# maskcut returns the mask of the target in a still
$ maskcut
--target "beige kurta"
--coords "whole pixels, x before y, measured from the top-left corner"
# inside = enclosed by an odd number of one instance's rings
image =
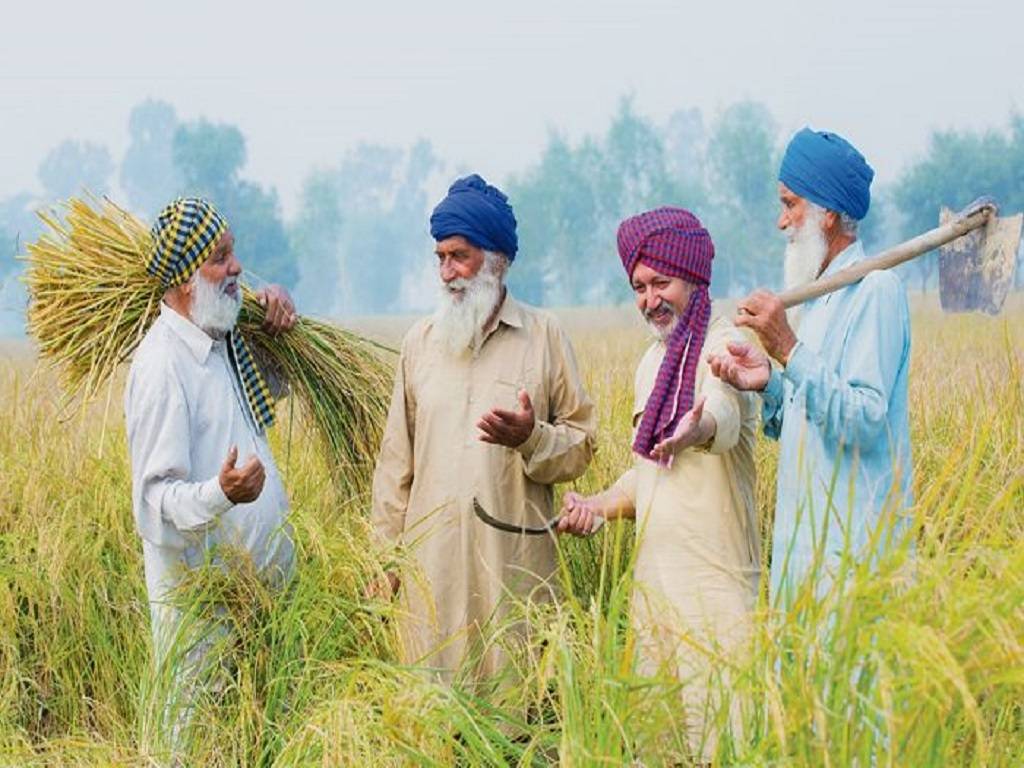
[[[437,668],[447,680],[475,645],[485,624],[506,614],[504,595],[545,597],[557,564],[553,537],[515,535],[493,529],[477,519],[472,508],[474,496],[493,517],[516,524],[539,525],[554,514],[552,483],[572,480],[583,473],[592,455],[596,423],[593,406],[583,388],[570,342],[551,315],[521,304],[507,295],[495,326],[476,356],[453,357],[438,339],[430,317],[415,324],[403,340],[394,391],[373,485],[372,521],[376,535],[386,544],[404,543],[413,553],[421,578],[406,573],[401,590],[404,615],[400,623],[407,661]],[[535,410],[536,426],[527,441],[516,449],[481,442],[476,422],[493,407],[519,411],[517,391],[527,390]],[[485,656],[480,673],[491,678],[501,665],[502,655],[492,648]]]
[[[693,648],[694,642],[730,653],[746,639],[756,599],[760,572],[759,533],[755,503],[754,449],[759,407],[753,394],[738,392],[710,374],[705,358],[709,353],[724,351],[727,340],[743,341],[743,336],[722,318],[714,318],[709,327],[696,380],[697,397],[706,396],[705,410],[714,416],[718,427],[711,445],[678,453],[670,469],[641,458],[616,483],[635,504],[637,519],[637,546],[632,620],[640,641],[639,666],[642,673],[650,675],[665,669],[682,681],[686,726],[692,746],[708,760],[713,741],[701,745],[709,674],[721,673],[724,667]],[[635,380],[634,424],[638,423],[665,352],[665,345],[659,342],[651,346],[639,364]]]

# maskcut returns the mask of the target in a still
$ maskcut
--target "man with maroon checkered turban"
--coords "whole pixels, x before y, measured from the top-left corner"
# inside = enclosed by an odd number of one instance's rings
[[[695,643],[727,655],[738,651],[747,637],[760,575],[759,530],[754,497],[755,479],[754,448],[758,417],[758,402],[708,374],[706,355],[744,338],[728,321],[712,316],[709,293],[714,248],[710,235],[695,215],[680,208],[663,207],[623,220],[618,231],[618,249],[639,309],[656,338],[638,365],[635,380],[633,464],[608,490],[591,497],[565,494],[561,530],[583,536],[591,531],[595,519],[636,518],[637,548],[632,620],[639,639],[639,669],[647,675],[666,673],[682,681],[683,716],[693,759],[711,761],[716,740],[710,691],[723,687],[709,685],[709,674],[723,674],[724,665],[709,666],[707,654],[694,650]]]

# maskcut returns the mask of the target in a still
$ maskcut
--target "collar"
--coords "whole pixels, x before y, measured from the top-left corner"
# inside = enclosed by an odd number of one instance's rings
[[[186,346],[200,364],[205,364],[214,343],[214,339],[193,323],[163,302],[160,304],[160,318],[169,328]]]
[[[857,239],[841,251],[832,261],[821,275],[820,277],[824,277],[830,275],[855,263],[863,259],[865,255],[861,241]]]
[[[522,305],[514,299],[506,286],[504,300],[498,314],[496,326],[503,323],[515,328],[522,328],[524,325],[524,319]]]

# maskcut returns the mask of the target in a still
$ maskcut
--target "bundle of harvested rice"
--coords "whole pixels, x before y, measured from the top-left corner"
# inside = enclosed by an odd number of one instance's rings
[[[66,203],[63,217],[54,212],[40,214],[48,230],[34,243],[28,244],[25,282],[29,292],[28,329],[39,345],[40,356],[57,369],[69,400],[81,403],[94,397],[135,349],[158,314],[162,293],[159,282],[145,271],[151,241],[149,227],[108,200],[72,199]],[[302,412],[329,451],[333,478],[349,489],[365,480],[374,459],[386,414],[392,376],[386,348],[327,323],[301,316],[293,330],[273,337],[261,329],[263,310],[252,291],[246,287],[238,326],[258,356],[286,377],[291,395],[297,397]]]

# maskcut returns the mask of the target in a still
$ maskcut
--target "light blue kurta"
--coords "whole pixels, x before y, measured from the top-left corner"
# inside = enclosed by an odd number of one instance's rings
[[[861,559],[878,553],[878,545],[871,544],[872,534],[892,523],[892,532],[901,533],[908,521],[900,514],[910,500],[911,462],[908,416],[908,376],[910,345],[910,323],[906,291],[899,277],[891,271],[875,271],[856,284],[805,304],[797,342],[783,371],[774,370],[763,394],[764,434],[781,441],[771,569],[771,600],[781,605],[813,564],[816,544],[823,557],[817,588],[819,594],[828,588],[844,550]],[[823,274],[831,274],[865,258],[858,240],[839,253]]]

